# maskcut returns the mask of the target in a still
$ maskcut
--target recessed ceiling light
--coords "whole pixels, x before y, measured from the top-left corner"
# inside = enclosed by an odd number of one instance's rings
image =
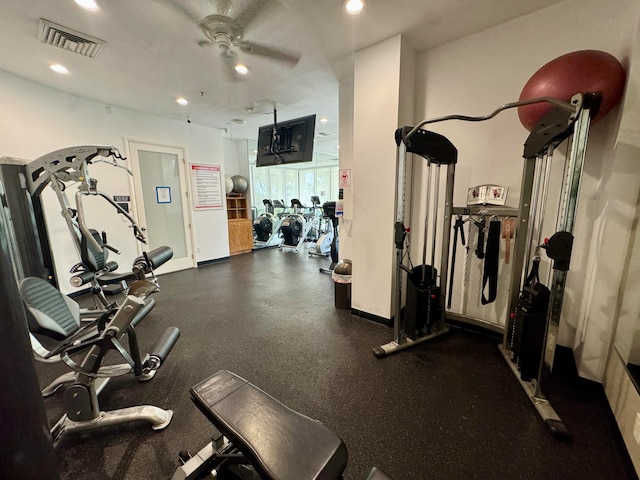
[[[248,74],[248,67],[243,64],[236,64],[234,68],[237,73],[241,75],[245,75]]]
[[[52,64],[51,66],[50,64],[50,69],[57,73],[65,75],[69,73],[69,70],[64,66],[60,64]]]
[[[344,7],[347,12],[348,13],[353,15],[361,13],[364,8],[364,5],[365,1],[363,0],[346,0],[344,3]]]
[[[99,6],[96,0],[75,0],[75,3],[84,9],[94,11],[99,9]]]
[[[327,123],[328,121],[329,120],[325,117],[321,117],[323,118],[320,118],[320,122],[323,123]]]
[[[177,103],[183,106],[185,106],[189,104],[189,102],[186,98],[182,97],[180,97],[176,99],[176,101]]]

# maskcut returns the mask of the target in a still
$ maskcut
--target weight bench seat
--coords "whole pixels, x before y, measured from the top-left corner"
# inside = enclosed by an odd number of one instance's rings
[[[340,479],[349,458],[344,441],[320,423],[292,410],[244,379],[223,369],[190,389],[192,399],[201,412],[246,456],[261,478],[275,480]]]

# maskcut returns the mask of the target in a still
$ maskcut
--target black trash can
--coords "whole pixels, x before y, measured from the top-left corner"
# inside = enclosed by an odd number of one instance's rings
[[[340,309],[351,309],[351,289],[352,267],[352,262],[348,259],[343,259],[335,267],[332,274],[332,279],[334,280],[335,298],[335,308]]]

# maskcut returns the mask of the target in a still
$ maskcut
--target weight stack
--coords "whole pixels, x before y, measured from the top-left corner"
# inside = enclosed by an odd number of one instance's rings
[[[541,361],[550,295],[550,290],[539,282],[531,286],[525,286],[521,294],[516,310],[516,317],[514,323],[514,328],[521,329],[518,362],[522,381],[530,381],[538,376],[539,366]]]
[[[409,338],[413,339],[431,333],[431,326],[440,319],[442,314],[440,306],[440,287],[436,285],[437,270],[430,265],[426,265],[423,279],[423,266],[414,267],[408,277],[405,313],[406,317],[405,324],[405,332]]]

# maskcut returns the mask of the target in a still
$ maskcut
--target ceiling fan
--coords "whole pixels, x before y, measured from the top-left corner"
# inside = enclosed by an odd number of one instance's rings
[[[237,80],[238,64],[245,64],[240,57],[254,55],[278,62],[289,67],[296,66],[301,56],[296,53],[245,40],[244,36],[245,30],[254,19],[265,13],[266,9],[275,4],[275,0],[254,2],[246,2],[247,6],[234,17],[230,17],[234,6],[233,0],[209,0],[215,12],[197,21],[207,39],[203,39],[197,43],[201,46],[216,45],[232,80]],[[195,18],[183,9],[175,6],[193,20]]]

